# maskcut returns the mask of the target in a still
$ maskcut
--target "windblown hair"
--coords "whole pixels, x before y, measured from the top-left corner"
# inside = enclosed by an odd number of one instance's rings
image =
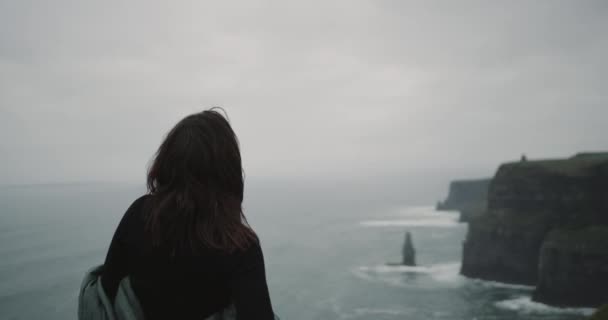
[[[190,115],[182,120],[169,132],[159,148],[149,169],[147,180],[148,191],[151,196],[149,214],[147,218],[146,229],[155,245],[166,247],[173,252],[187,250],[196,252],[204,248],[209,248],[229,252],[244,250],[257,240],[257,236],[248,224],[242,210],[242,205],[244,190],[244,181],[238,140],[227,119],[218,112],[216,107],[202,112]]]

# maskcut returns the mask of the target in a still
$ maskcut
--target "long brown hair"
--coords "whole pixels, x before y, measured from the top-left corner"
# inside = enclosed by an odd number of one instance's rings
[[[160,146],[149,169],[147,180],[148,191],[151,195],[150,208],[146,228],[155,245],[160,245],[169,249],[173,252],[185,250],[197,251],[203,248],[218,249],[229,252],[246,249],[258,238],[248,224],[242,210],[244,187],[244,181],[238,140],[227,119],[218,112],[218,107],[187,116],[173,127]]]

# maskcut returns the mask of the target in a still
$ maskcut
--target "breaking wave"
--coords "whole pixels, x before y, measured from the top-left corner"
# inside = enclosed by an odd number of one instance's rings
[[[372,220],[364,221],[360,222],[360,225],[368,227],[438,227],[442,228],[458,226],[459,225],[458,221],[449,221],[434,219],[420,219],[418,220]]]
[[[452,262],[425,266],[394,266],[388,265],[366,266],[359,267],[352,271],[354,275],[362,279],[372,281],[380,281],[395,286],[405,286],[412,285],[404,275],[424,276],[432,280],[446,284],[458,284],[462,282],[464,278],[459,274],[460,266],[460,262]]]
[[[502,309],[514,311],[524,314],[578,314],[586,316],[589,316],[595,312],[595,309],[591,308],[563,308],[555,307],[532,301],[531,296],[520,296],[507,300],[500,301],[495,303],[495,306]]]
[[[338,315],[337,319],[353,319],[370,318],[375,318],[379,316],[389,316],[402,318],[404,316],[410,316],[416,312],[416,309],[412,307],[402,306],[393,306],[386,308],[378,308],[360,307],[352,309],[345,309],[336,301],[332,299],[334,301],[330,301],[332,311],[337,315]]]
[[[367,227],[429,227],[448,228],[463,225],[459,221],[458,215],[450,212],[439,212],[431,207],[407,207],[397,209],[393,219],[369,220],[361,221],[359,225]]]
[[[511,284],[493,281],[482,280],[478,279],[471,279],[472,282],[478,285],[489,288],[513,289],[516,290],[530,290],[528,291],[534,290],[534,286]]]

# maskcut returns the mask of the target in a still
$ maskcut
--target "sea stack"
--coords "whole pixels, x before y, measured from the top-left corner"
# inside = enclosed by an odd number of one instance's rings
[[[416,265],[415,260],[415,250],[413,246],[413,242],[412,241],[410,232],[408,231],[405,236],[405,241],[403,246],[402,253],[403,257],[402,264],[406,266],[414,266]]]

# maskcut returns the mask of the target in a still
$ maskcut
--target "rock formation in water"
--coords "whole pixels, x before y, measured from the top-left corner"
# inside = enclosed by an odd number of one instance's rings
[[[489,188],[487,209],[483,215],[471,221],[463,249],[462,275],[471,277],[517,284],[538,285],[534,295],[535,300],[557,305],[586,306],[596,306],[608,300],[608,246],[598,244],[608,242],[608,154],[580,154],[569,159],[557,160],[516,162],[501,165]]]
[[[450,183],[448,198],[444,201],[438,203],[436,209],[439,210],[449,210],[460,211],[461,214],[460,221],[467,222],[482,214],[486,209],[488,189],[491,179],[479,179],[477,180],[457,180]]]
[[[411,236],[410,232],[406,232],[404,244],[402,250],[402,264],[406,266],[415,266],[416,264],[415,259],[415,255],[416,255]]]

